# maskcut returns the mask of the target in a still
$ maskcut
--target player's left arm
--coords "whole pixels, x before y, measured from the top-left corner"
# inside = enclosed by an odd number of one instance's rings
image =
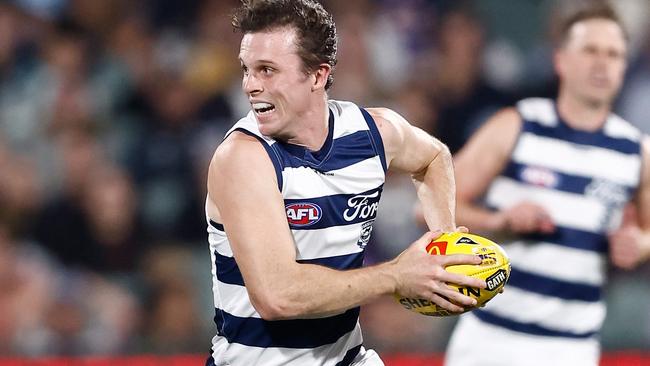
[[[609,239],[610,245],[610,258],[613,264],[624,269],[631,269],[650,258],[650,137],[644,136],[642,143],[642,163],[640,185],[634,201],[637,215],[635,220],[631,222],[624,222],[620,228],[610,235]]]
[[[448,232],[456,230],[455,219],[455,186],[453,166],[451,155],[447,146],[440,141],[419,128],[412,125],[396,112],[385,108],[369,108],[368,111],[375,121],[382,137],[389,169],[404,172],[410,174],[414,182],[419,200],[421,202],[424,218],[429,228]]]

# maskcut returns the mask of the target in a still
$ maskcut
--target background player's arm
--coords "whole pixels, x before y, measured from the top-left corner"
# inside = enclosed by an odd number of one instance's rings
[[[460,304],[472,305],[474,300],[446,286],[445,281],[476,287],[484,287],[483,281],[444,271],[443,266],[461,263],[479,263],[476,256],[428,256],[423,249],[436,234],[427,233],[404,253],[394,260],[380,265],[345,271],[334,270],[323,266],[297,263],[293,238],[288,226],[283,199],[278,189],[274,168],[262,145],[254,138],[235,132],[217,150],[210,165],[208,184],[208,198],[217,208],[253,305],[264,319],[279,319],[317,317],[337,313],[370,301],[381,295],[398,292],[431,300],[449,310],[458,312],[463,309],[442,298],[443,296]]]
[[[642,142],[642,159],[641,182],[636,196],[634,202],[636,210],[636,220],[629,222],[624,222],[621,228],[612,233],[609,238],[610,248],[610,258],[613,264],[624,269],[630,269],[642,262],[650,259],[650,137],[645,136]]]
[[[521,129],[522,123],[519,113],[513,108],[508,108],[499,112],[492,117],[472,136],[468,142],[454,158],[456,173],[457,196],[458,202],[458,222],[478,231],[493,231],[509,230],[515,232],[550,231],[554,230],[553,223],[545,210],[537,204],[530,202],[521,202],[509,208],[494,212],[477,205],[476,200],[483,195],[496,176],[502,171],[509,160]]]

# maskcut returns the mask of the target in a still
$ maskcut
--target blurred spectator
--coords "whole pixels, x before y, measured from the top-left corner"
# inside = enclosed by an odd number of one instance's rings
[[[476,16],[472,11],[467,2],[463,2],[459,7],[453,8],[443,15],[440,24],[437,37],[439,50],[438,63],[433,88],[433,97],[432,102],[437,105],[438,114],[434,134],[438,138],[447,144],[453,154],[457,152],[464,144],[473,132],[493,113],[510,102],[510,98],[487,83],[482,73],[482,54],[484,42],[483,36],[484,32]]]
[[[187,284],[192,282],[192,267],[196,265],[190,251],[168,244],[159,244],[156,249],[149,252],[142,267],[149,286],[148,307],[150,313],[144,325],[144,331],[146,342],[146,348],[154,352],[166,354],[186,352],[205,352],[204,340],[208,338],[211,333],[207,327],[209,323],[199,319],[198,298],[196,290]]]
[[[145,229],[152,238],[161,239],[199,240],[204,237],[204,228],[203,197],[199,197],[197,191],[198,167],[195,163],[193,152],[201,132],[199,117],[200,104],[195,91],[181,78],[163,74],[153,83],[142,101],[142,108],[145,113],[146,128],[138,143],[136,152],[131,158],[130,169],[140,189]]]
[[[34,231],[34,220],[42,205],[42,190],[38,180],[36,167],[33,160],[27,157],[12,153],[0,143],[0,170],[3,178],[0,182],[0,219],[17,235],[21,237],[27,237]]]
[[[3,294],[0,298],[0,355],[9,355],[94,354],[125,353],[130,350],[138,330],[139,307],[132,292],[88,273],[69,271],[62,268],[45,253],[30,243],[17,241],[4,224],[0,223],[0,287]]]
[[[84,130],[71,129],[60,133],[59,140],[63,159],[64,185],[64,193],[46,204],[36,224],[35,238],[60,259],[65,265],[84,268],[107,273],[135,270],[144,246],[144,239],[138,214],[137,200],[129,177],[104,158],[94,137]]]

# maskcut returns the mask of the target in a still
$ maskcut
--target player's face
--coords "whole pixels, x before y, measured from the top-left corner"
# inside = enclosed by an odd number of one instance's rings
[[[284,138],[296,134],[291,129],[296,124],[291,122],[298,120],[310,112],[313,102],[312,84],[313,79],[310,74],[306,73],[302,61],[297,54],[295,29],[288,27],[284,27],[275,30],[245,34],[242,40],[239,55],[243,72],[242,88],[248,97],[257,120],[260,131],[263,135]]]
[[[590,19],[575,24],[571,29],[566,44],[556,53],[556,68],[562,84],[562,91],[568,93],[586,103],[598,105],[611,104],[621,86],[626,66],[626,41],[622,30],[615,22],[604,19]]]

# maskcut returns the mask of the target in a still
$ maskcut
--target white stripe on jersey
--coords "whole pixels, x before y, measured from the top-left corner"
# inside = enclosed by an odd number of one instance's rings
[[[592,232],[599,232],[602,226],[601,222],[607,213],[606,208],[600,201],[581,195],[558,191],[541,187],[523,185],[514,180],[500,175],[492,185],[487,196],[487,204],[501,209],[511,207],[518,203],[525,201],[536,203],[544,207],[557,225]]]
[[[318,197],[356,192],[364,192],[370,187],[372,188],[381,186],[385,180],[385,176],[377,174],[376,166],[381,166],[381,161],[378,155],[343,168],[329,171],[325,174],[315,173],[314,170],[308,167],[285,167],[282,172],[284,182],[291,180],[297,183],[283,187],[283,197],[286,199],[297,199]]]
[[[300,366],[307,365],[312,365],[335,366],[342,359],[335,359],[332,355],[345,355],[346,351],[361,344],[363,340],[358,322],[355,329],[343,336],[334,345],[327,345],[310,349],[306,352],[302,349],[278,348],[262,348],[250,347],[234,343],[229,345],[225,340],[218,337],[214,337],[213,342],[213,354],[220,354],[220,360],[217,360],[216,365],[230,365],[234,366],[243,365],[262,365],[277,364],[277,360],[281,360],[283,366],[288,365]],[[238,363],[232,363],[232,360],[236,360]]]
[[[305,260],[353,254],[363,251],[357,244],[363,223],[358,223],[342,226],[335,226],[321,229],[307,230],[292,230],[297,250],[296,257],[297,260]],[[215,249],[220,255],[228,257],[233,257],[232,249],[226,241],[218,240],[219,235],[225,237],[222,232],[212,229],[211,234],[208,238],[211,248]],[[326,240],[328,245],[324,245]]]
[[[218,282],[218,286],[221,302],[215,293],[214,296],[215,304],[220,304],[219,308],[230,314],[238,317],[251,318],[262,318],[251,304],[246,288],[243,286],[227,284],[222,282]],[[345,313],[345,311],[341,311],[341,312],[329,314],[328,316],[333,316]],[[249,301],[240,301],[243,299],[247,299]]]
[[[330,100],[327,105],[338,114],[338,119],[345,120],[345,123],[339,123],[334,125],[333,138],[335,139],[360,131],[367,131],[369,129],[360,110],[354,103],[342,101],[336,101]]]
[[[233,257],[232,250],[227,240],[223,240],[227,237],[224,233],[217,230],[208,225],[209,226],[208,230],[209,234],[208,239],[210,246],[211,255],[213,255],[213,251],[215,250],[221,255],[229,257]],[[212,258],[212,263],[214,263],[214,258]]]
[[[523,118],[523,119],[537,122],[543,125],[551,127],[557,125],[558,121],[554,106],[552,100],[541,98],[529,98],[517,103],[517,107],[518,111]]]
[[[634,186],[639,183],[637,176],[628,172],[640,170],[640,161],[637,155],[624,154],[608,149],[585,145],[579,145],[556,139],[538,136],[523,131],[513,155],[512,161],[520,163],[548,168],[560,172],[577,176],[601,178],[613,181],[617,183],[629,186]],[[593,162],[588,165],[584,162]]]
[[[603,129],[604,133],[609,136],[615,138],[628,139],[634,141],[638,141],[641,137],[641,132],[621,118],[615,115],[611,115],[607,121]]]
[[[209,235],[210,249],[211,270],[212,282],[212,286],[213,298],[215,307],[220,308],[222,307],[222,301],[220,293],[219,294],[218,286],[220,282],[215,279],[217,279],[215,261],[216,259],[214,251],[212,249],[214,246],[211,239],[213,235]],[[210,225],[207,226],[210,227]]]
[[[221,299],[219,308],[234,316],[241,317],[247,317],[262,318],[251,304],[248,295],[246,288],[243,286],[227,284],[222,282],[218,282],[218,288]],[[217,293],[214,294],[215,300],[215,304],[217,304]],[[249,301],[242,301],[243,298]]]
[[[516,268],[526,272],[562,281],[597,286],[603,285],[605,281],[604,271],[607,263],[605,255],[601,253],[562,246],[545,242],[534,243],[516,242],[503,246],[512,263]]]
[[[363,223],[359,223],[342,226],[335,226],[321,229],[309,230],[292,230],[297,250],[297,260],[303,260],[330,257],[355,254],[364,250],[357,245]]]
[[[542,326],[553,330],[577,333],[583,333],[597,331],[605,317],[606,309],[603,301],[593,302],[586,302],[574,300],[566,300],[554,297],[546,296],[526,291],[513,287],[506,287],[505,291],[494,298],[485,307],[487,311],[511,320],[523,323],[536,323]]]

